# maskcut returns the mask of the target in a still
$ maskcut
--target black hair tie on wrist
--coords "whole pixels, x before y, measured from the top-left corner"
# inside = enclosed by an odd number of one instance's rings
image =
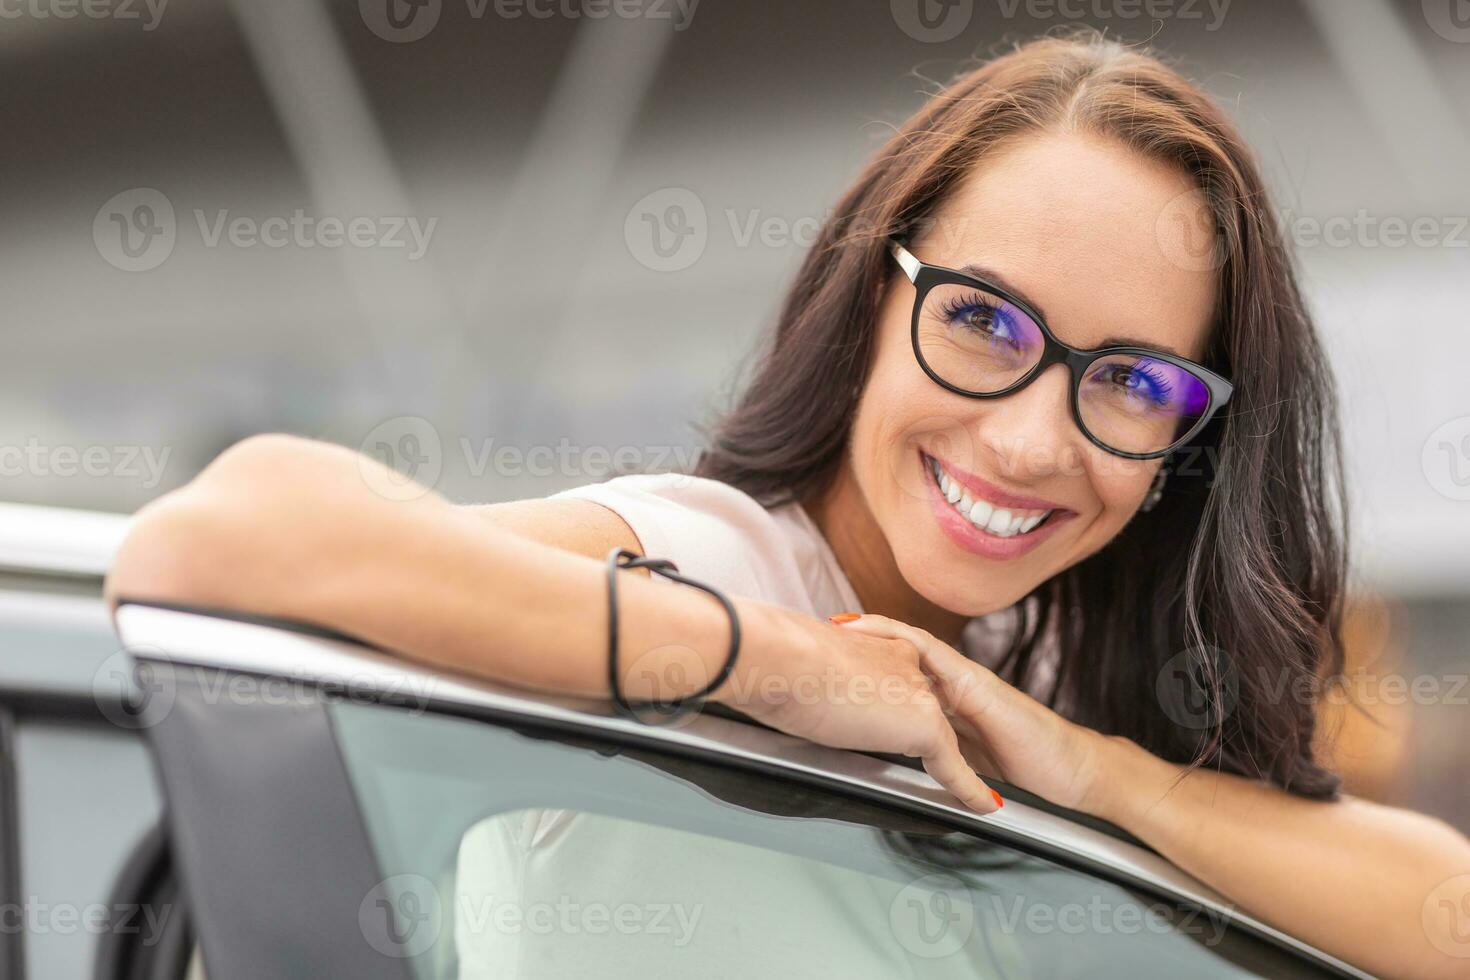
[[[661,723],[671,722],[697,709],[702,701],[728,679],[736,664],[740,642],[740,627],[734,606],[726,596],[711,586],[681,575],[672,561],[642,556],[619,547],[610,552],[607,560],[608,608],[608,678],[613,704],[620,714],[638,721]],[[713,679],[698,691],[666,700],[656,698],[636,704],[628,700],[622,692],[619,674],[617,572],[625,568],[642,568],[708,593],[722,604],[730,620],[730,648],[724,663]]]

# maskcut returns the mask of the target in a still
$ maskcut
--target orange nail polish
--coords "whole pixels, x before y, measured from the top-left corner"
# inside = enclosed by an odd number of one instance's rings
[[[839,624],[853,621],[860,618],[861,614],[852,612],[846,612],[837,614],[828,617],[831,622],[835,624]]]
[[[997,808],[1004,807],[1004,801],[997,791],[992,789],[990,791]]]

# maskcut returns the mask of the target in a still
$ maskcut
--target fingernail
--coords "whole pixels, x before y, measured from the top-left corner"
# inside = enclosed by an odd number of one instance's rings
[[[840,624],[853,621],[861,617],[861,613],[849,612],[844,612],[827,617],[833,624]]]
[[[998,792],[991,788],[990,792],[997,808],[998,809],[1004,806],[1004,801]]]

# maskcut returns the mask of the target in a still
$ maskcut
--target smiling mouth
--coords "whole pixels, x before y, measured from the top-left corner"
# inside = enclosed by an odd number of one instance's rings
[[[977,529],[993,537],[1004,539],[1027,535],[1046,525],[1058,509],[1018,509],[1005,507],[976,496],[974,492],[949,474],[937,460],[925,454],[924,460],[936,485],[953,510]]]

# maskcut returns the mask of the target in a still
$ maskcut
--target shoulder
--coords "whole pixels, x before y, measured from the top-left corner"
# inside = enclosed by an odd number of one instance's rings
[[[728,592],[799,608],[806,604],[806,589],[795,560],[789,523],[779,520],[758,501],[737,488],[717,480],[678,473],[625,475],[555,493],[548,500],[577,499],[592,501],[616,512],[631,529],[645,555],[673,560],[682,573]]]

